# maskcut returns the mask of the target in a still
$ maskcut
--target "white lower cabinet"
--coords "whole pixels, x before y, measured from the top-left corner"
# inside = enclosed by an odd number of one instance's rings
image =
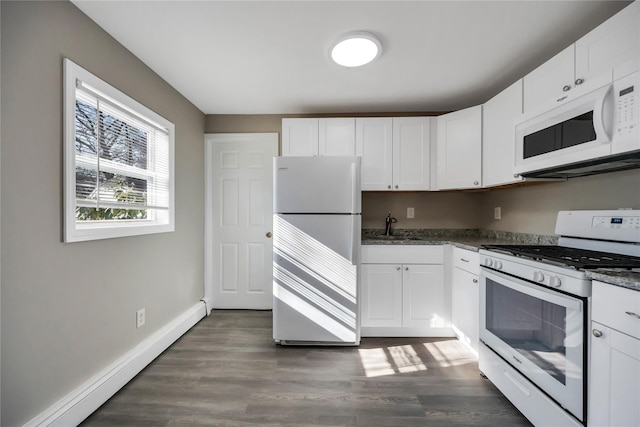
[[[465,344],[477,357],[478,352],[479,332],[479,285],[478,281],[479,271],[479,253],[454,247],[452,248],[451,277],[452,301],[452,327],[455,334],[461,342]]]
[[[595,281],[593,286],[591,331],[590,340],[589,399],[588,426],[614,426],[619,427],[640,425],[640,316],[640,292]]]
[[[402,266],[389,264],[362,264],[361,269],[362,284],[361,323],[361,327],[402,327]]]
[[[423,245],[391,246],[363,246],[361,273],[361,336],[453,336],[450,319],[450,295],[445,284],[443,247]]]

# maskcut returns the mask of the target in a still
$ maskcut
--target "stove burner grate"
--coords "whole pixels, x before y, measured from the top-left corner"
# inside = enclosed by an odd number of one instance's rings
[[[541,245],[482,245],[483,249],[496,251],[516,256],[528,258],[544,262],[551,262],[560,264],[577,269],[617,268],[622,269],[636,269],[640,268],[640,257],[567,247],[563,246]]]

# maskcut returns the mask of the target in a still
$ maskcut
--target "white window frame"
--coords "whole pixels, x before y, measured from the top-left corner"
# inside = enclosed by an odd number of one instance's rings
[[[170,232],[175,231],[174,183],[175,125],[73,62],[65,57],[64,62],[64,176],[64,242],[74,242]],[[82,158],[76,158],[75,141],[75,112],[76,90],[79,81],[86,85],[114,104],[168,132],[168,190],[168,209],[164,210],[148,209],[149,214],[147,219],[135,220],[103,220],[81,221],[76,220],[76,162],[82,163]]]

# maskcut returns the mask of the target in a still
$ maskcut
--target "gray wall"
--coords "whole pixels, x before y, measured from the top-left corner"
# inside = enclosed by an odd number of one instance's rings
[[[2,344],[1,367],[2,425],[21,425],[43,411],[196,303],[203,295],[204,200],[203,139],[206,116],[69,2],[2,2],[1,47],[2,100],[1,109],[2,154],[1,165],[2,308]],[[69,58],[176,124],[176,232],[170,233],[78,243],[62,244],[62,57]],[[135,329],[135,310],[146,307],[146,326]]]
[[[629,208],[640,209],[640,169],[569,179],[568,181],[531,185],[493,190],[483,195],[480,210],[481,214],[480,223],[483,228],[499,230],[548,235],[554,235],[556,215],[559,210],[584,209],[608,209]],[[494,207],[502,207],[502,220],[493,220]]]

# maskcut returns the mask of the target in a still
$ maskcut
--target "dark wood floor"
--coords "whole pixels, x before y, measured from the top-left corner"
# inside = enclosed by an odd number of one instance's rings
[[[216,311],[194,327],[84,422],[83,426],[246,426],[250,425],[269,426],[524,426],[531,425],[490,382],[479,375],[477,361],[454,339],[430,338],[364,338],[359,348],[281,347],[272,342],[271,311]]]

